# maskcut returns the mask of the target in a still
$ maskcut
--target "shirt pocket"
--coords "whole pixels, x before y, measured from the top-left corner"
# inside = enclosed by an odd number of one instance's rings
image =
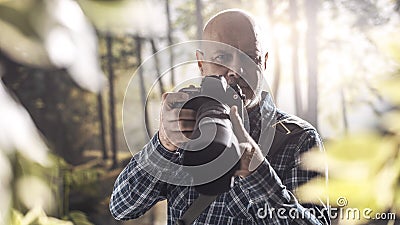
[[[240,220],[244,220],[248,221],[253,219],[251,215],[248,211],[250,202],[250,198],[248,194],[248,191],[243,189],[240,185],[235,185],[232,189],[224,194],[224,200],[226,207],[225,206],[226,214],[229,218],[230,217],[236,218]]]
[[[187,187],[177,186],[170,191],[170,195],[168,199],[168,207],[173,218],[180,218],[187,209],[188,207],[189,196],[190,188]]]

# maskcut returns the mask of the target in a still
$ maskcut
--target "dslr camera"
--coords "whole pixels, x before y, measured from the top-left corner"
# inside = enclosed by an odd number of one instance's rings
[[[191,109],[196,112],[196,121],[195,126],[189,141],[181,147],[184,151],[183,156],[183,165],[195,167],[209,163],[218,158],[223,160],[214,167],[208,167],[204,170],[192,170],[188,172],[192,176],[194,183],[202,183],[199,185],[194,185],[195,189],[200,193],[207,195],[217,195],[229,190],[231,186],[231,179],[235,172],[239,167],[239,163],[241,155],[238,142],[233,132],[229,114],[230,108],[236,104],[239,114],[243,120],[243,105],[244,95],[238,85],[229,85],[223,76],[207,76],[202,79],[200,87],[191,86],[178,90],[189,95],[189,100],[184,103],[177,104],[173,107]],[[203,180],[209,173],[214,174],[221,166],[228,169],[222,173],[220,177],[212,181]]]
[[[184,103],[178,103],[173,107],[180,107],[190,109],[197,111],[203,104],[210,104],[212,100],[218,101],[221,104],[229,107],[229,108],[235,105],[237,106],[239,115],[243,120],[243,101],[245,96],[242,92],[241,88],[237,85],[228,85],[226,79],[222,76],[210,75],[212,76],[207,76],[202,79],[200,87],[195,87],[193,84],[188,87],[180,89],[179,92],[183,92],[189,94],[189,100]]]

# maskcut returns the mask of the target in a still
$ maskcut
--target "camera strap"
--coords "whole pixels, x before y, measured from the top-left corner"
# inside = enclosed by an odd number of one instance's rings
[[[192,203],[183,215],[181,219],[178,219],[175,225],[189,225],[193,223],[197,218],[218,196],[219,195],[213,195],[209,196],[209,195],[200,194],[198,198]]]
[[[285,118],[279,118],[278,122],[270,126],[276,128],[278,132],[276,132],[269,152],[268,153],[268,158],[274,157],[281,149],[284,143],[286,143],[290,138],[294,138],[295,136],[299,135],[305,131],[304,127],[298,124],[298,120],[292,117]],[[176,221],[175,225],[189,225],[193,223],[207,207],[211,205],[212,203],[219,195],[211,195],[213,196],[208,195],[200,194],[198,198],[192,203],[183,215],[182,218]]]

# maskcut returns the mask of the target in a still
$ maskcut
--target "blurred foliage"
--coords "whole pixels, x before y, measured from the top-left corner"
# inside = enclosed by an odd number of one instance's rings
[[[24,216],[21,212],[13,209],[10,224],[15,225],[92,225],[87,218],[86,215],[81,212],[77,211],[70,212],[68,215],[64,216],[62,220],[52,217],[47,216],[45,212],[39,206],[28,211]]]
[[[377,88],[387,102],[388,106],[379,119],[377,127],[363,133],[351,133],[343,137],[331,141],[326,144],[327,153],[311,152],[305,155],[305,166],[318,170],[325,167],[327,162],[329,170],[329,183],[327,188],[324,180],[320,179],[316,179],[301,187],[298,192],[301,197],[305,199],[311,199],[317,196],[322,199],[329,196],[330,202],[333,206],[344,206],[335,201],[345,197],[347,200],[345,207],[362,209],[369,208],[373,210],[372,217],[377,213],[390,212],[400,215],[400,128],[399,124],[400,118],[400,97],[399,93],[400,81],[400,51],[390,51],[392,58],[399,68],[395,71],[393,75],[387,76],[377,84]],[[346,223],[354,224],[365,223],[367,219],[355,220],[350,218]],[[394,41],[392,50],[400,48],[400,43]]]
[[[91,225],[93,224],[89,222],[87,216],[83,213],[79,211],[72,211],[67,215],[63,217],[63,218],[67,219],[73,222],[74,225]]]
[[[72,221],[76,224],[90,224],[84,213],[77,211],[68,212],[70,208],[75,208],[70,204],[85,206],[86,210],[97,206],[95,203],[101,201],[109,195],[100,192],[99,187],[101,187],[101,177],[107,173],[102,165],[98,163],[86,164],[79,166],[73,166],[67,163],[61,158],[55,155],[49,154],[49,166],[44,166],[36,163],[16,153],[13,158],[13,174],[12,189],[16,191],[13,194],[13,210],[12,220],[22,221],[15,224],[52,224],[58,220],[52,219],[48,220],[47,215],[51,215]],[[71,202],[71,195],[79,196],[79,198],[73,200],[76,202]],[[26,212],[26,216],[22,216],[22,212]],[[38,221],[37,223],[32,221]]]
[[[384,80],[380,83],[378,88],[381,92],[391,103],[397,107],[400,107],[400,93],[399,89],[400,85],[400,44],[398,40],[400,39],[400,30],[396,30],[399,32],[391,32],[390,37],[386,37],[383,42],[380,43],[379,47],[383,49],[388,57],[393,59],[394,62],[397,66],[392,76]],[[395,121],[397,120],[392,120]]]
[[[197,39],[196,34],[197,27],[196,26],[197,22],[196,21],[196,13],[196,6],[195,1],[189,0],[185,0],[179,2],[176,7],[177,15],[178,15],[176,19],[174,19],[173,28],[178,31],[184,31],[186,35],[189,40],[193,40]],[[203,6],[202,17],[207,19],[210,18],[218,12],[225,9],[232,8],[240,7],[246,1],[242,0],[225,1],[223,0],[203,0],[202,3]],[[203,24],[207,23],[204,19]]]
[[[113,68],[117,75],[119,70],[132,70],[138,66],[135,39],[135,35],[124,34],[120,33],[118,34],[102,33],[98,33],[99,43],[99,52],[101,59],[101,64],[105,71],[106,70],[108,61],[107,56],[108,52],[106,40],[107,35],[111,36],[112,42],[111,54],[113,58]]]
[[[51,149],[71,163],[76,164],[81,160],[81,156],[84,149],[93,149],[99,146],[98,142],[99,138],[98,128],[97,101],[96,96],[81,89],[75,84],[65,71],[59,70],[54,70],[50,72],[16,65],[11,63],[7,65],[9,70],[3,75],[3,81],[16,95],[21,103],[30,113],[37,126],[46,138]]]
[[[52,217],[48,217],[44,211],[40,208],[33,208],[28,212],[24,215],[18,211],[17,210],[13,210],[12,212],[12,216],[10,222],[10,224],[15,225],[73,225],[73,223],[69,221],[62,220]]]
[[[32,155],[46,154],[46,148],[40,150],[26,145],[7,147],[9,140],[31,144],[24,139],[25,134],[41,143],[31,130],[23,131],[24,126],[16,127],[20,132],[13,133],[16,122],[0,124],[0,200],[0,213],[4,213],[3,206],[8,204],[5,197],[12,195],[11,224],[89,224],[95,219],[88,214],[107,204],[109,193],[118,171],[106,171],[104,161],[95,161],[75,166],[89,160],[83,156],[84,149],[98,149],[98,121],[96,107],[96,96],[79,88],[99,92],[104,83],[100,66],[105,70],[108,66],[107,51],[105,36],[112,35],[112,68],[116,75],[117,90],[116,97],[118,112],[123,98],[125,85],[130,77],[125,75],[137,66],[135,37],[144,37],[143,52],[149,52],[148,41],[152,37],[160,47],[166,45],[166,29],[163,0],[143,1],[120,0],[114,1],[96,0],[44,0],[0,1],[0,78],[13,93],[16,106],[22,105],[24,119],[20,123],[31,122],[29,114],[39,129],[52,152],[59,156],[49,155],[48,163],[39,164]],[[330,168],[332,176],[329,195],[333,201],[340,195],[348,196],[350,204],[374,207],[382,211],[396,208],[400,205],[399,190],[399,124],[399,111],[393,109],[382,114],[380,132],[369,132],[365,134],[352,135],[327,145]],[[371,27],[387,23],[391,15],[383,12],[381,1],[330,0],[331,11],[339,11],[344,7],[356,18],[350,24],[364,31]],[[175,42],[196,38],[195,0],[170,1]],[[216,0],[203,0],[203,18],[207,18],[221,10],[234,7],[263,12],[256,4],[261,2],[238,0],[230,1]],[[385,80],[379,90],[395,107],[400,103],[398,78]],[[287,1],[276,2],[274,12],[279,24],[287,26]],[[134,132],[140,147],[145,140],[139,134],[142,130],[141,123],[137,123]],[[86,20],[80,6],[96,28],[99,41],[99,53],[94,30]],[[399,46],[387,48],[394,58],[400,59]],[[0,115],[6,120],[16,113],[2,114],[5,108],[9,109],[9,105],[1,105]],[[320,186],[313,186],[315,192],[328,193]],[[338,14],[327,20],[330,24],[335,18],[344,18],[343,14]],[[13,135],[2,144],[1,134]],[[280,34],[282,45],[286,46],[284,34]],[[335,62],[340,57],[329,56],[329,60]],[[26,155],[17,153],[13,150],[32,153]],[[120,134],[120,147],[125,142]],[[1,97],[2,86],[0,84],[0,103],[3,103]],[[108,212],[106,205],[102,210],[103,214]],[[352,76],[348,82],[357,83]],[[96,61],[100,53],[101,61]],[[85,212],[68,210],[77,209]],[[106,103],[105,112],[109,109]],[[352,35],[345,36],[354,39]]]
[[[10,224],[71,224],[70,222],[59,220],[48,215],[54,216],[59,218],[61,217],[74,223],[72,224],[91,224],[83,212],[73,211],[69,212],[70,204],[69,200],[72,191],[78,192],[82,201],[88,200],[83,196],[98,196],[98,190],[92,187],[99,186],[99,176],[105,172],[97,168],[81,168],[72,166],[59,157],[54,155],[49,154],[48,165],[44,166],[32,161],[17,153],[11,157],[13,168],[13,177],[11,183],[11,189],[14,190],[13,195],[11,220]]]
[[[82,153],[84,149],[94,147],[97,134],[96,96],[83,90],[99,93],[103,88],[106,80],[100,67],[97,48],[97,36],[76,1],[68,0],[28,0],[24,1],[0,1],[0,29],[3,33],[0,37],[0,118],[0,147],[1,173],[0,195],[3,199],[0,203],[0,224],[91,224],[83,212],[70,211],[70,194],[77,188],[85,194],[93,196],[100,196],[95,189],[84,189],[87,185],[96,186],[100,176],[99,169],[75,167],[65,161],[76,164],[83,162]],[[45,141],[53,152],[64,158],[49,154]],[[72,222],[61,220],[54,217],[64,217]],[[43,135],[35,129],[34,122]]]
[[[142,37],[166,37],[166,29],[167,25],[165,13],[165,0],[148,0],[146,1],[138,0],[78,0],[76,2],[80,5],[86,16],[91,21],[98,31],[106,33],[106,32],[110,32],[114,34],[124,33],[125,34],[139,35]]]
[[[67,70],[71,78],[79,85],[84,88],[93,92],[98,92],[104,87],[106,80],[99,66],[97,50],[97,40],[93,29],[85,17],[80,7],[75,1],[69,0],[57,0],[53,1],[37,0],[27,0],[25,1],[9,1],[0,3],[0,28],[4,33],[0,38],[0,50],[14,61],[28,66],[45,69],[54,68],[63,68]]]
[[[353,25],[361,30],[367,29],[368,27],[382,25],[386,23],[390,20],[390,14],[391,10],[383,9],[385,4],[381,2],[377,2],[366,0],[348,0],[346,1],[332,1],[333,5],[337,7],[339,4],[343,6],[348,10],[354,15],[356,15],[356,19],[354,21]]]

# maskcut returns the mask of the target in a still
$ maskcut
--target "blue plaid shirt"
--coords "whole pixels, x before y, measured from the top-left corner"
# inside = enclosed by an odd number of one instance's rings
[[[195,220],[193,224],[230,224],[234,225],[265,224],[330,224],[326,207],[310,204],[300,204],[293,194],[297,187],[318,175],[317,173],[300,167],[302,161],[301,154],[315,147],[323,148],[321,140],[315,129],[310,125],[297,117],[291,116],[279,110],[273,110],[271,97],[267,95],[263,99],[261,106],[249,113],[250,133],[254,140],[259,140],[261,128],[261,121],[267,117],[271,117],[272,110],[281,121],[290,116],[295,119],[304,131],[298,138],[290,139],[283,145],[281,150],[271,158],[266,157],[263,163],[250,175],[245,178],[235,177],[233,186],[229,191],[222,194]],[[146,146],[138,153],[132,159],[116,180],[110,203],[110,211],[117,220],[127,220],[137,218],[142,215],[159,201],[167,199],[168,207],[168,225],[173,225],[184,213],[192,203],[199,195],[193,187],[174,185],[161,181],[163,176],[174,176],[181,179],[177,171],[173,171],[166,169],[163,161],[156,161],[153,156],[161,154],[165,160],[180,164],[182,157],[182,151],[170,152],[162,146],[156,134]],[[152,176],[147,172],[151,170],[158,175]],[[296,213],[301,216],[294,217]]]

